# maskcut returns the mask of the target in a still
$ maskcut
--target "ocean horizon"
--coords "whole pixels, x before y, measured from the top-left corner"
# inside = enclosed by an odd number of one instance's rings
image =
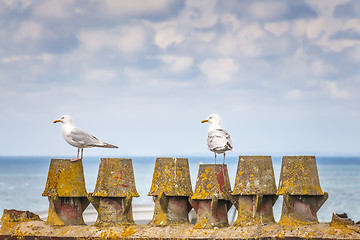
[[[46,182],[51,159],[56,158],[67,158],[69,157],[39,156],[0,156],[0,214],[5,209],[27,210],[39,214],[48,211],[48,198],[42,196]],[[331,222],[332,212],[341,213],[346,212],[355,222],[360,221],[360,180],[358,176],[360,169],[360,157],[342,156],[316,156],[319,177],[322,190],[329,193],[329,198],[320,209],[318,213],[318,219],[322,222]],[[123,158],[131,158],[133,164],[136,187],[140,197],[133,199],[133,205],[147,205],[152,204],[152,197],[147,196],[150,189],[155,163],[157,157],[151,156],[126,156]],[[105,157],[93,156],[85,156],[83,160],[84,173],[87,191],[92,192],[95,187],[100,159]],[[191,178],[193,188],[194,188],[199,164],[204,163],[214,163],[214,156],[180,156],[188,158]],[[238,160],[238,157],[228,156],[226,158],[231,185],[233,189]],[[278,185],[281,166],[282,156],[272,156],[276,184]],[[281,195],[274,206],[274,216],[277,221],[281,216],[282,199]],[[222,156],[218,156],[218,162],[222,163]]]

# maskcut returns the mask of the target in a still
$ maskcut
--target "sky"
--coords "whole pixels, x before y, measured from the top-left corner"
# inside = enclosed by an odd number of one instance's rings
[[[360,1],[340,0],[302,0],[292,1],[264,0],[223,1],[209,0],[176,1],[166,0],[129,1],[109,0],[5,0],[0,2],[0,155],[19,155],[74,156],[77,150],[66,143],[61,134],[61,124],[52,122],[66,114],[72,116],[74,125],[109,143],[119,146],[119,149],[84,149],[84,156],[169,156],[198,155],[213,156],[206,147],[207,125],[200,122],[212,113],[221,115],[223,128],[229,131],[235,150],[227,155],[333,155],[360,156]]]

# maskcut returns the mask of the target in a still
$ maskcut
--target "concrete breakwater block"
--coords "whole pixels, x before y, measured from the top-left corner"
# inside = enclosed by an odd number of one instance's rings
[[[17,225],[24,222],[33,221],[41,221],[40,217],[37,215],[31,212],[27,211],[21,211],[13,209],[9,210],[8,209],[4,209],[3,214],[0,220],[0,234],[12,234],[16,229]]]
[[[232,193],[233,198],[232,198],[234,205],[238,211],[237,220],[234,222],[234,226],[241,226],[255,224],[271,224],[276,223],[273,214],[273,207],[278,197],[271,156],[240,156],[239,158],[235,181],[234,189]]]
[[[191,198],[191,203],[197,214],[197,221],[193,228],[219,228],[229,226],[227,213],[232,205],[231,200],[231,187],[227,167],[225,164],[200,164],[194,193]]]
[[[131,159],[119,158],[102,158],[100,162],[96,185],[93,193],[89,195],[89,200],[98,212],[97,220],[94,225],[103,227],[107,226],[130,225],[136,224],[134,223],[132,211],[132,197],[140,197],[136,189],[133,168]]]
[[[309,224],[314,223],[318,223],[317,213],[320,208],[328,198],[328,193],[322,191],[319,180],[315,156],[284,156],[282,162],[279,184],[278,194],[283,196],[284,201],[283,202],[281,217],[279,223],[285,225],[297,223]]]
[[[192,207],[191,206],[188,199],[193,194],[191,183],[188,159],[184,158],[157,158],[156,161],[153,176],[151,188],[148,195],[153,197],[155,205],[153,218],[149,224],[155,226],[162,226],[182,224],[190,224],[188,215]]]
[[[81,160],[73,162],[68,159],[52,159],[50,165],[45,189],[42,196],[47,196],[49,201],[49,207],[47,223],[51,225],[55,225],[59,226],[64,225],[85,225],[82,214],[89,204],[85,183],[82,161]]]

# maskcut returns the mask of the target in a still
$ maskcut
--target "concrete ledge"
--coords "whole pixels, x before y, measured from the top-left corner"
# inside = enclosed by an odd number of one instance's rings
[[[237,227],[233,226],[219,229],[194,229],[192,224],[167,226],[165,227],[155,227],[144,225],[137,225],[101,228],[93,226],[72,226],[54,227],[47,224],[43,221],[27,221],[15,225],[5,233],[0,231],[0,239],[95,239],[193,239],[360,239],[360,226],[356,225],[340,226],[334,227],[327,223],[323,223],[307,225],[297,225],[285,226],[278,224]]]

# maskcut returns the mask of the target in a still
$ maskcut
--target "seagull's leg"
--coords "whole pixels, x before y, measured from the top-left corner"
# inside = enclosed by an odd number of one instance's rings
[[[77,158],[71,159],[71,161],[75,161],[79,160],[79,154],[80,148],[78,148],[77,153]]]
[[[216,152],[214,152],[215,154],[215,165],[216,163]]]
[[[223,166],[225,162],[225,151],[223,154]]]
[[[81,156],[80,160],[83,159],[83,148],[81,148]]]

